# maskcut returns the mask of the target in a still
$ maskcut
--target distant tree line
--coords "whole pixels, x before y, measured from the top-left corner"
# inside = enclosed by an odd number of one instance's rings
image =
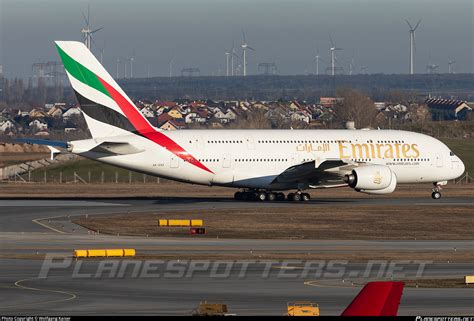
[[[320,75],[283,76],[273,75],[269,76],[201,77],[171,77],[119,79],[118,82],[132,99],[173,100],[182,98],[195,99],[234,100],[259,100],[276,101],[303,100],[316,103],[320,97],[337,96],[337,88],[351,88],[362,92],[375,101],[385,101],[390,99],[394,91],[409,93],[415,99],[422,101],[429,95],[438,96],[448,98],[453,96],[459,99],[470,101],[474,100],[474,76],[470,74],[435,74],[401,75],[372,74],[368,75],[340,75],[334,76]],[[59,84],[55,86],[47,86],[44,79],[39,78],[34,87],[31,77],[25,85],[23,78],[4,79],[2,87],[3,91],[0,100],[11,106],[17,104],[39,105],[57,102],[76,103],[74,94],[69,85]]]
[[[140,98],[171,100],[178,98],[227,100],[291,100],[295,99],[310,101],[316,101],[323,96],[335,96],[338,88],[342,87],[355,89],[363,92],[369,96],[375,101],[384,101],[395,90],[417,94],[419,100],[424,100],[428,94],[447,97],[454,96],[460,99],[472,100],[474,96],[474,76],[470,74],[438,74],[398,75],[372,74],[370,75],[339,75],[334,77],[325,75],[317,76],[312,75],[304,76],[277,76],[217,77],[171,77],[128,79],[120,79],[119,83],[130,96]]]

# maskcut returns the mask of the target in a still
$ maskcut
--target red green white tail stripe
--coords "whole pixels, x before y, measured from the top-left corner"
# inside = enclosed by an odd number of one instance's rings
[[[104,137],[110,135],[102,131],[107,127],[113,132],[116,128],[119,132],[124,130],[129,131],[144,137],[156,143],[187,162],[210,173],[214,173],[183,148],[162,132],[155,129],[141,113],[108,73],[87,48],[84,44],[79,42],[57,41],[56,46],[72,86],[75,91],[89,127],[93,135]]]

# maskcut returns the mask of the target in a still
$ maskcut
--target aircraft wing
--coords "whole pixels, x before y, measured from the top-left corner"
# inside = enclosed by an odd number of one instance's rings
[[[136,147],[126,141],[97,141],[93,139],[74,141],[68,142],[36,139],[30,138],[16,138],[11,140],[11,142],[18,143],[22,143],[42,145],[46,145],[51,151],[51,158],[53,159],[55,155],[65,151],[76,153],[92,152],[109,156],[110,155],[122,155],[138,153],[144,151]],[[54,147],[58,147],[64,149],[61,151]]]
[[[317,185],[320,187],[325,187],[324,184],[329,184],[326,187],[337,185],[345,186],[342,181],[343,175],[358,165],[355,163],[349,163],[339,159],[327,159],[320,162],[315,160],[292,166],[287,169],[275,178],[272,184],[283,183],[281,184],[290,183],[306,183],[309,185]]]
[[[404,286],[404,282],[369,282],[364,287],[344,311],[341,316],[396,316],[397,314]]]
[[[68,142],[62,141],[57,141],[40,139],[28,138],[16,138],[9,140],[13,143],[18,143],[33,144],[50,146],[54,147],[58,147],[66,149],[68,146]]]

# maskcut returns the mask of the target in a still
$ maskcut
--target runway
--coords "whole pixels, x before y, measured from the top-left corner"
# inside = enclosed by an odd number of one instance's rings
[[[223,302],[229,304],[229,312],[244,315],[268,314],[279,315],[284,313],[288,301],[313,301],[320,305],[322,315],[340,314],[360,289],[359,281],[366,276],[372,279],[389,279],[393,272],[384,265],[382,275],[377,275],[381,269],[380,264],[368,270],[365,263],[340,262],[342,269],[339,274],[331,273],[330,262],[323,262],[323,268],[303,268],[307,262],[303,254],[309,252],[336,252],[345,253],[356,250],[394,250],[407,251],[415,249],[422,251],[455,249],[461,251],[474,249],[474,242],[469,240],[443,241],[414,241],[294,240],[248,240],[132,237],[105,235],[89,235],[87,231],[68,222],[72,215],[154,211],[271,206],[292,206],[292,203],[246,203],[223,199],[170,198],[160,199],[0,200],[0,241],[2,258],[0,262],[1,297],[0,312],[7,314],[17,313],[30,314],[164,314],[172,315],[187,314],[202,300]],[[239,276],[242,262],[233,260],[229,275],[217,277],[211,273],[216,261],[203,261],[210,265],[188,276],[173,277],[165,276],[168,262],[155,259],[156,269],[146,275],[135,276],[127,272],[123,277],[110,277],[106,274],[94,275],[107,260],[82,261],[80,268],[81,277],[74,272],[80,262],[71,261],[67,267],[52,269],[47,278],[40,278],[43,264],[42,260],[33,259],[35,254],[69,255],[74,247],[134,247],[146,254],[160,252],[177,253],[198,252],[204,255],[208,253],[256,253],[260,251],[301,253],[302,259],[288,262],[275,261],[269,268],[255,256],[243,276]],[[474,314],[474,289],[436,289],[406,288],[399,310],[401,315]],[[413,198],[385,199],[342,199],[314,200],[309,203],[330,206],[341,203],[356,206],[371,204],[407,206],[431,204],[430,200]],[[423,270],[423,277],[460,277],[467,274],[474,274],[474,265],[465,263],[427,263]],[[416,275],[420,264],[412,262],[397,262],[398,266],[408,278]],[[445,198],[436,204],[453,205],[457,204],[474,205],[472,198]],[[32,256],[26,259],[5,258],[13,252]],[[184,260],[177,263],[188,271],[194,261]],[[138,260],[143,267],[146,261]]]

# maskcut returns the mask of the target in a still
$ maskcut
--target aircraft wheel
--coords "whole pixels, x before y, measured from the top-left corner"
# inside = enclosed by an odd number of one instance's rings
[[[267,193],[266,197],[268,201],[275,201],[277,196],[275,195],[277,194],[273,193],[269,192],[271,193]]]
[[[293,201],[293,198],[295,194],[293,193],[289,193],[287,196],[287,200],[289,201]]]
[[[283,193],[277,193],[276,196],[276,200],[279,201],[284,201],[285,199],[285,194]]]
[[[311,198],[309,193],[302,193],[301,196],[302,197],[301,200],[306,202],[310,200]]]
[[[242,192],[236,192],[234,195],[234,199],[237,200],[241,200],[243,199],[242,194]]]
[[[292,199],[292,200],[296,202],[300,201],[302,196],[301,195],[300,193],[294,193]]]
[[[441,193],[436,191],[432,193],[432,198],[435,199],[440,199],[441,197]]]
[[[267,198],[267,196],[265,192],[260,192],[256,193],[256,199],[259,201],[265,201]]]

